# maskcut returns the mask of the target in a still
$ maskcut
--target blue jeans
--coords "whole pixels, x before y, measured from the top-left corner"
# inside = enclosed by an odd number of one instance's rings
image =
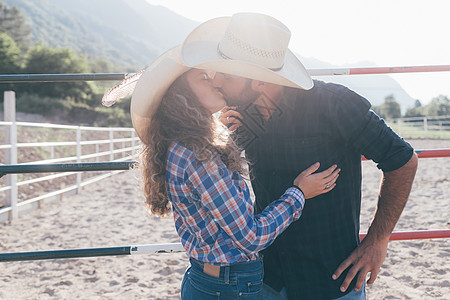
[[[263,287],[260,300],[288,300],[286,288],[284,286],[279,292],[274,289],[268,285],[267,284],[263,284]]]
[[[220,267],[220,273],[219,277],[211,276],[203,272],[203,263],[191,258],[190,264],[184,276],[181,287],[181,299],[186,300],[221,299],[259,299],[263,284],[263,266],[262,259],[250,262],[246,262],[224,267]]]
[[[269,286],[265,284],[264,283],[261,295],[261,300],[286,300],[288,299],[287,295],[286,290],[284,287],[280,292],[278,292]],[[366,298],[365,286],[365,282],[360,290],[361,291],[357,291],[353,290],[349,293],[348,294],[336,299],[337,300],[365,300]]]

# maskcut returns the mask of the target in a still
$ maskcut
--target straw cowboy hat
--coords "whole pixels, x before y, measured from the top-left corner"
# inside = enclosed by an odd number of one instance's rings
[[[303,65],[293,53],[287,48],[291,35],[289,29],[279,21],[267,15],[256,13],[237,13],[230,17],[221,17],[210,20],[200,25],[189,34],[182,46],[181,54],[183,62],[188,66],[216,71],[253,79],[296,88],[309,89],[313,88],[313,81]]]
[[[182,74],[192,67],[211,70],[296,88],[309,89],[313,87],[313,81],[302,64],[288,48],[290,37],[290,30],[279,21],[266,15],[254,13],[239,13],[229,17],[223,17],[210,20],[200,25],[188,36],[183,44],[169,50],[156,59],[147,69],[124,79],[121,83],[107,91],[102,100],[103,105],[111,106],[119,99],[133,92],[130,110],[132,123],[139,137],[144,143],[148,142],[146,135],[152,117],[156,111],[164,94],[173,82]]]
[[[190,69],[182,63],[180,53],[181,45],[167,51],[156,59],[140,76],[135,87],[132,95],[130,108],[131,118],[134,128],[139,137],[144,143],[148,142],[146,134],[152,117],[156,111],[165,93],[172,83],[181,75]]]

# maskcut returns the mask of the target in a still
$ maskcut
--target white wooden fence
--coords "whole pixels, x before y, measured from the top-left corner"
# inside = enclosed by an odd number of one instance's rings
[[[399,118],[387,120],[386,121],[398,134],[404,137],[411,138],[417,138],[415,137],[424,138],[450,138],[450,116],[425,116],[423,117],[417,117]]]
[[[4,97],[4,121],[0,121],[0,137],[4,133],[5,144],[0,144],[0,151],[3,155],[1,163],[6,165],[33,164],[72,163],[114,161],[130,161],[135,160],[136,151],[140,145],[139,140],[133,128],[110,128],[77,126],[24,122],[15,122],[15,94],[11,91],[6,91]],[[59,200],[65,195],[79,193],[82,187],[123,171],[89,173],[81,172],[69,172],[47,175],[34,174],[30,175],[12,174],[6,175],[0,179],[0,222],[14,219],[23,214],[40,207],[44,202]],[[40,141],[43,137],[38,135],[46,131],[50,136],[58,132],[58,141]],[[39,191],[25,192],[19,192],[21,188],[32,188],[34,183],[39,183]],[[46,182],[48,187],[53,187],[51,183],[60,180],[60,185],[57,189],[45,190],[41,188]],[[30,156],[45,157],[45,159],[30,161],[25,158]],[[31,198],[26,199],[22,197],[33,194]],[[21,137],[21,133],[27,133],[26,137]],[[29,141],[30,137],[33,141]]]

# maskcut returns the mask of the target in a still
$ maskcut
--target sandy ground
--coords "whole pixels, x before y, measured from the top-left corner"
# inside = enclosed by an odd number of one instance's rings
[[[146,211],[135,171],[127,171],[84,188],[82,194],[67,198],[61,202],[48,204],[42,209],[35,211],[8,224],[0,224],[0,253],[13,252],[123,246],[177,242],[179,241],[171,218],[163,219],[149,216]],[[114,256],[89,258],[0,263],[0,299],[179,299],[180,283],[187,264],[187,256],[183,253],[167,254],[148,254],[129,256]],[[367,288],[368,299],[450,299],[450,239],[436,239],[434,240],[394,241],[390,243],[388,254],[375,284]],[[448,158],[420,159],[418,172],[408,204],[397,226],[395,231],[414,230],[450,229],[450,162]],[[361,220],[362,233],[366,231],[374,211],[381,174],[372,162],[363,162],[363,202]],[[450,141],[418,141],[410,141],[416,149],[450,148]]]

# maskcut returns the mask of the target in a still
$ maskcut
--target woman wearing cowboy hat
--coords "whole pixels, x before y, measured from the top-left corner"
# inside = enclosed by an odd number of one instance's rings
[[[181,293],[183,299],[235,299],[243,296],[247,299],[258,299],[262,286],[263,273],[262,260],[258,252],[271,244],[278,235],[291,223],[300,217],[306,199],[333,190],[340,170],[333,166],[323,172],[313,174],[319,167],[318,162],[297,176],[282,196],[258,215],[254,215],[249,189],[243,179],[245,162],[233,140],[229,138],[227,129],[213,115],[226,105],[223,95],[213,86],[207,71],[188,67],[181,63],[180,48],[176,47],[163,54],[142,74],[135,88],[131,103],[131,114],[134,128],[144,144],[141,163],[146,201],[152,213],[163,216],[173,210],[176,229],[190,258],[190,265],[184,276]]]

